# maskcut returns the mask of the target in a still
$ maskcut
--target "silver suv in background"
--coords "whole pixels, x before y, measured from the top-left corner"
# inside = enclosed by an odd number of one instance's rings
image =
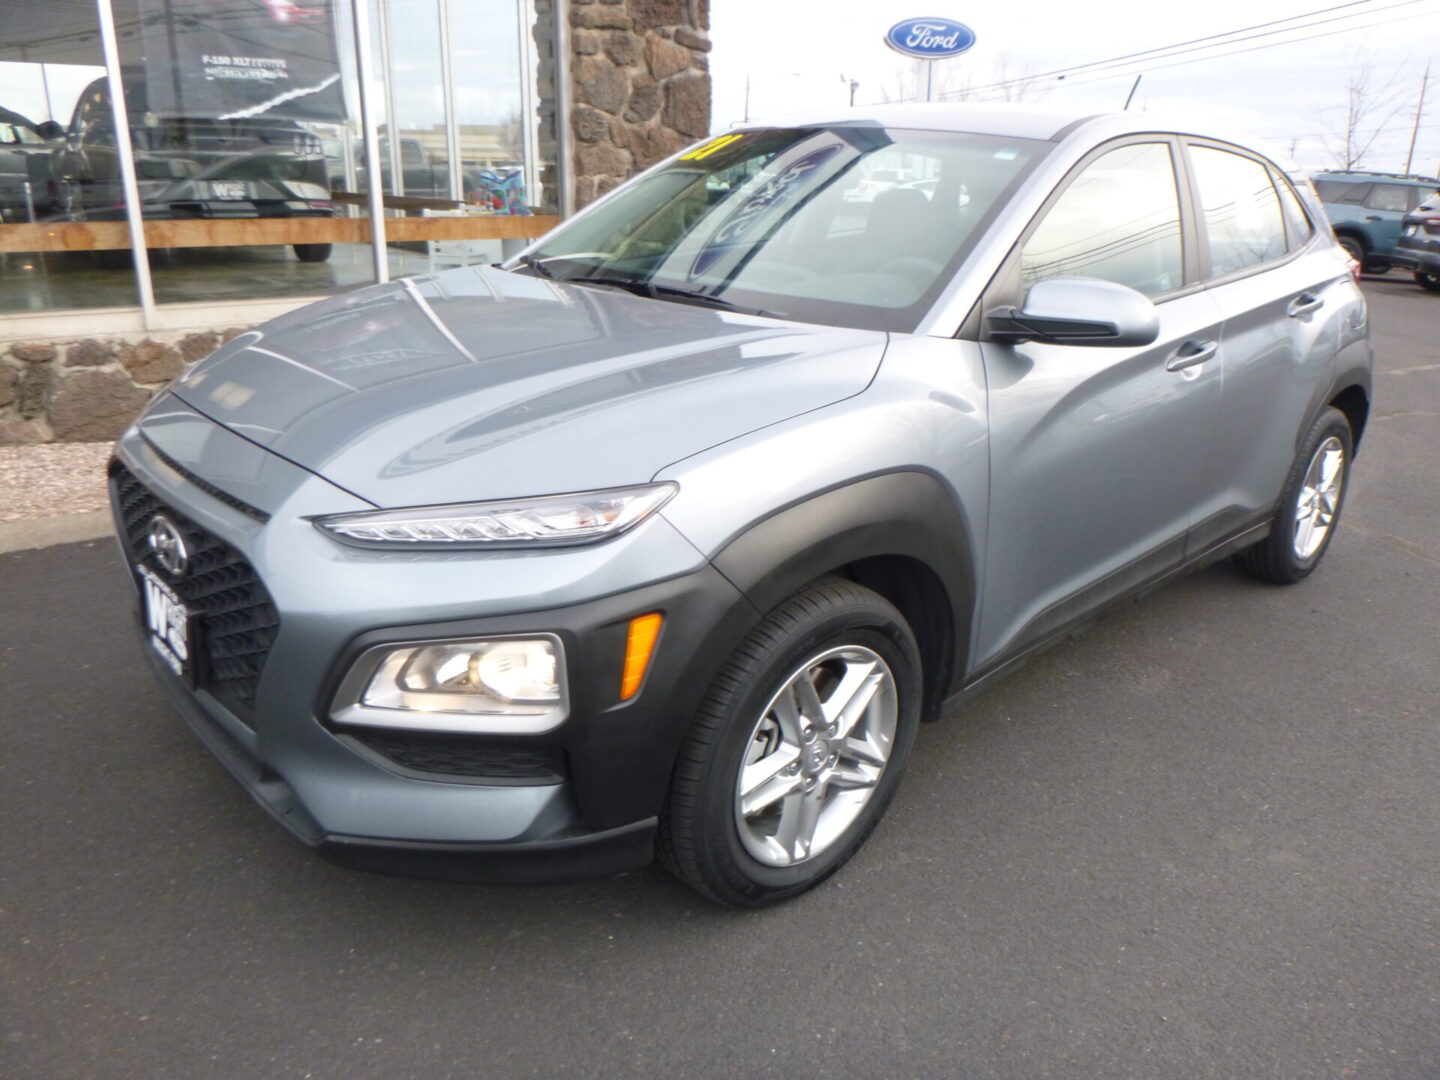
[[[464,268],[333,297],[244,334],[186,372],[120,441],[111,470],[113,502],[147,658],[192,729],[289,832],[335,861],[396,872],[513,881],[550,880],[633,869],[655,856],[711,899],[755,907],[792,897],[833,874],[868,837],[897,788],[917,731],[1112,602],[1189,568],[1228,556],[1261,581],[1293,584],[1314,571],[1332,539],[1370,404],[1371,356],[1364,300],[1318,209],[1271,160],[1212,131],[1160,126],[1153,115],[1082,117],[1008,106],[884,107],[789,127],[742,127],[682,152],[608,195],[503,267]],[[933,191],[896,186],[859,201],[854,191],[884,169],[934,178]]]

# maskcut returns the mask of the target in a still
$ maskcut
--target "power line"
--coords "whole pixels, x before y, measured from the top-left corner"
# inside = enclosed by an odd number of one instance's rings
[[[1351,0],[1351,2],[1279,19],[1113,57],[1006,80],[940,95],[950,97],[1028,84],[1051,77],[1058,81],[1073,73],[1085,73],[1117,67],[1130,67],[1143,58],[1163,59],[1264,37],[1304,30],[1310,27],[1388,11],[1427,0],[1406,0],[1378,9],[1368,7],[1376,0]],[[1316,19],[1315,16],[1357,7],[1367,7],[1366,11],[1352,12],[1327,19]],[[1266,30],[1284,23],[1297,24]],[[1263,29],[1265,33],[1249,33]]]
[[[1167,64],[1160,64],[1142,70],[1147,72],[1223,58],[1337,35],[1432,16],[1428,11],[1358,25],[1345,27],[1299,38],[1294,38],[1227,52],[1177,61]],[[1089,85],[1117,78],[1127,77],[1135,72],[1117,72],[1091,79],[1083,79],[1069,85]],[[1394,5],[1398,7],[1413,3],[1428,2],[1433,0],[1405,0],[1405,4]]]

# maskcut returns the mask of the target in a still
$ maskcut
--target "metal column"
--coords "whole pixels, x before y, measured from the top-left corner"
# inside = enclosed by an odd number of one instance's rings
[[[383,283],[389,281],[388,260],[383,202],[383,185],[380,161],[378,135],[370,93],[372,70],[370,51],[368,0],[352,0],[362,129],[366,162],[368,205],[371,219],[372,251],[377,282]]]
[[[110,89],[111,103],[116,130],[115,141],[127,222],[129,227],[137,289],[144,327],[148,330],[154,327],[155,303],[148,259],[148,249],[144,233],[142,208],[138,188],[128,114],[121,75],[121,66],[111,0],[96,0],[103,55]]]

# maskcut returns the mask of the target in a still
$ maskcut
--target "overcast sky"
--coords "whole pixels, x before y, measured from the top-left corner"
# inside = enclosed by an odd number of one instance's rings
[[[1368,63],[1376,93],[1390,98],[1365,124],[1367,130],[1383,122],[1383,131],[1363,167],[1386,172],[1403,168],[1426,60],[1434,61],[1412,171],[1440,176],[1440,0],[1312,0],[1207,0],[1203,3],[1025,0],[965,4],[900,0],[711,0],[715,130],[722,130],[744,117],[747,76],[752,119],[808,106],[843,106],[849,99],[847,78],[858,80],[856,103],[872,103],[914,92],[914,64],[891,52],[882,41],[886,28],[903,17],[932,15],[953,18],[973,28],[978,42],[965,55],[937,66],[937,84],[955,89],[1082,65],[1297,16],[1298,20],[1248,31],[1243,36],[1282,31],[1240,42],[1231,38],[1179,56],[1144,57],[1105,71],[1077,71],[1060,80],[1051,75],[1033,82],[1026,99],[1066,108],[1101,111],[1121,108],[1137,73],[1144,72],[1132,109],[1208,114],[1215,124],[1267,139],[1278,151],[1308,168],[1331,164],[1327,141],[1337,143],[1346,110],[1348,77]]]

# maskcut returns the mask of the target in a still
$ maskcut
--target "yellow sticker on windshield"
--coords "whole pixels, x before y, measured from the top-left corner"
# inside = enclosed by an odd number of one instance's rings
[[[744,137],[740,134],[728,134],[712,140],[680,158],[681,161],[700,160],[737,141]]]

